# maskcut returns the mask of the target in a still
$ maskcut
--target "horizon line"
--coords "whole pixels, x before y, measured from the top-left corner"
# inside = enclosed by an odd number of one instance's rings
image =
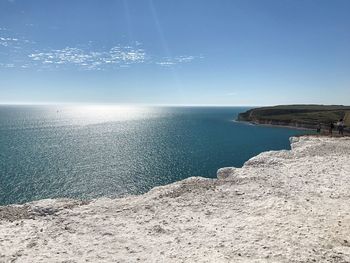
[[[0,102],[0,106],[75,106],[73,105],[82,106],[109,106],[134,106],[165,107],[244,107],[265,106],[269,105],[257,105],[235,104],[198,104],[174,104],[168,103],[170,104],[164,103],[120,103],[122,102],[114,103],[92,102]]]
[[[91,102],[0,102],[0,106],[130,106],[137,107],[135,106],[142,107],[269,107],[273,106],[294,105],[313,105],[336,106],[350,106],[350,105],[335,104],[313,103],[299,103],[277,104],[257,104],[253,105],[241,104],[174,104],[168,103],[170,104],[162,103],[124,103],[120,102],[116,103]]]

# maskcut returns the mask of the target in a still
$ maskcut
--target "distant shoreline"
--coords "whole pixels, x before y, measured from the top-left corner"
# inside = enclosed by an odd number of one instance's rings
[[[271,124],[257,123],[248,121],[244,121],[234,120],[234,122],[250,125],[257,126],[269,127],[276,128],[284,128],[297,130],[314,131],[313,133],[309,133],[302,135],[295,135],[295,137],[306,136],[329,136],[328,129],[326,128],[322,128],[320,133],[317,133],[317,132],[316,128],[312,129],[314,128],[300,127],[302,126],[297,127],[292,125],[285,125]],[[340,137],[337,129],[334,129],[332,135],[334,137]],[[344,133],[344,138],[346,135],[346,137],[350,136],[350,132],[347,130],[345,130]]]
[[[328,133],[330,123],[335,123],[341,119],[343,119],[345,124],[344,134],[350,134],[349,126],[350,126],[350,106],[334,105],[281,105],[279,106],[254,108],[239,114],[236,121],[252,123],[254,125],[258,125],[289,128],[301,130],[314,130],[316,133],[319,126],[321,129],[321,133],[325,131]],[[338,133],[337,126],[333,130],[333,134]]]
[[[316,129],[303,127],[298,127],[291,125],[281,125],[275,124],[263,123],[259,123],[251,121],[246,121],[234,120],[234,122],[241,123],[249,125],[258,126],[270,127],[277,128],[285,128],[299,130],[301,130],[312,131]]]

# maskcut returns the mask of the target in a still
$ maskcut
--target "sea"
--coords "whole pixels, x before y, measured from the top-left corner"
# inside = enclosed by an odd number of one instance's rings
[[[48,198],[69,198],[88,199],[100,197],[118,197],[145,193],[154,187],[164,185],[194,176],[216,178],[216,171],[222,167],[240,167],[250,158],[264,151],[286,149],[290,149],[289,137],[307,132],[302,130],[251,125],[234,121],[239,113],[248,110],[248,107],[156,107],[117,105],[65,105],[35,106],[1,105],[0,110],[0,205],[21,203]]]

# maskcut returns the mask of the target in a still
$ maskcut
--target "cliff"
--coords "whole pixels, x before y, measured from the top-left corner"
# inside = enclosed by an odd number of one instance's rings
[[[316,129],[320,123],[323,128],[328,128],[330,122],[335,123],[341,119],[345,119],[345,124],[348,128],[350,125],[350,107],[346,106],[330,105],[332,106],[320,105],[285,105],[281,106],[255,108],[239,114],[238,119],[240,121],[246,121],[258,124],[264,124],[285,126],[303,128]]]
[[[19,205],[0,207],[0,262],[340,262],[350,262],[350,138],[302,137],[291,139],[292,150],[274,151],[262,153],[246,162],[242,168],[223,168],[218,171],[218,179],[192,178],[169,185],[156,188],[144,195],[115,199],[102,198],[86,202],[71,200],[45,200]]]

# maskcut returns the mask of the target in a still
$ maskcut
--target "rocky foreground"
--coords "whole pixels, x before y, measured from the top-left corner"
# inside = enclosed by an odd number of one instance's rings
[[[218,171],[218,179],[191,178],[174,184],[156,188],[146,194],[119,199],[99,199],[88,202],[69,200],[45,200],[17,206],[0,207],[0,262],[345,262],[350,262],[350,138],[302,137],[292,139],[292,151],[275,151],[263,153],[251,159],[241,168],[223,168]]]

